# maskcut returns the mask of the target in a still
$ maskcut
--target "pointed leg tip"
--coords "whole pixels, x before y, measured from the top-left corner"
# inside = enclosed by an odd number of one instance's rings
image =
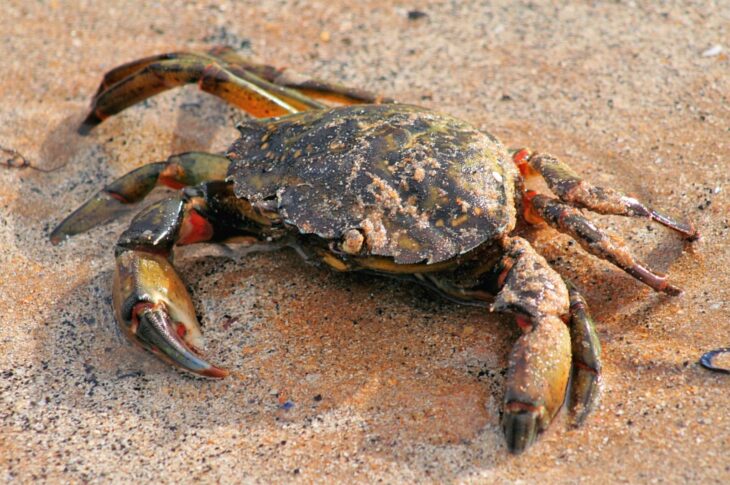
[[[49,239],[52,245],[56,246],[62,243],[68,239],[72,234],[69,234],[64,226],[64,221],[55,228],[49,235]]]
[[[98,116],[96,112],[92,111],[84,120],[77,129],[77,133],[82,136],[86,136],[90,133],[92,129],[103,121],[103,118]]]
[[[77,134],[81,136],[85,136],[89,135],[91,131],[98,123],[94,124],[83,122],[77,129]]]
[[[58,245],[66,239],[66,237],[62,235],[53,233],[49,236],[49,239],[52,245],[56,246]]]
[[[682,295],[685,292],[680,288],[670,284],[667,284],[661,291],[671,296],[677,297]]]
[[[697,241],[700,237],[700,233],[691,222],[683,223],[678,222],[669,217],[652,210],[648,212],[649,218],[679,233],[689,242]]]
[[[700,239],[701,235],[698,229],[690,222],[686,222],[688,223],[677,224],[677,227],[674,227],[683,237],[686,241],[691,243],[696,241]]]
[[[591,413],[599,406],[601,389],[601,383],[600,370],[593,369],[583,364],[575,363],[575,372],[572,385],[570,410],[571,412],[571,427],[577,428],[583,425]]]
[[[636,263],[623,269],[630,275],[658,292],[662,292],[671,296],[679,296],[683,293],[682,289],[669,283],[666,276],[655,272],[640,264]]]
[[[205,377],[217,379],[221,379],[225,378],[230,375],[230,371],[226,369],[221,368],[214,366],[196,372],[200,375]]]
[[[54,245],[58,245],[70,237],[83,233],[93,228],[116,218],[127,212],[133,206],[122,202],[112,194],[102,190],[82,205],[69,215],[53,229],[49,236],[50,241]]]
[[[696,241],[700,239],[701,235],[700,231],[695,228],[694,225],[690,224],[689,227],[690,227],[690,231],[689,232],[685,237],[686,240],[691,243]]]

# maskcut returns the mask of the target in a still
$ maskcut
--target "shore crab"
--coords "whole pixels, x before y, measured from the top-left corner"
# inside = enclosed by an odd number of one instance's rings
[[[599,341],[584,301],[576,287],[561,278],[525,239],[514,233],[517,222],[544,223],[575,238],[590,254],[607,260],[655,290],[676,296],[681,290],[636,260],[621,241],[600,231],[579,209],[600,213],[651,219],[694,241],[699,235],[694,228],[651,210],[634,198],[586,182],[555,157],[523,149],[509,151],[494,137],[455,118],[364,92],[247,61],[228,48],[217,48],[205,54],[170,53],[137,60],[111,70],[105,76],[79,132],[84,135],[109,116],[164,90],[190,83],[245,110],[252,118],[237,125],[241,135],[224,154],[188,152],[142,166],[114,181],[65,219],[50,235],[54,244],[117,216],[122,207],[142,200],[157,184],[180,190],[177,194],[142,209],[116,243],[113,303],[117,323],[129,340],[179,368],[205,377],[224,378],[228,372],[201,357],[202,335],[190,297],[172,265],[173,247],[197,243],[237,241],[246,244],[278,241],[295,245],[312,261],[340,271],[364,271],[419,283],[455,301],[484,305],[494,311],[513,313],[522,332],[509,356],[502,422],[509,450],[521,453],[545,430],[564,402],[569,387],[575,420],[581,423],[598,401],[601,366]],[[524,179],[541,175],[556,197],[525,190]]]

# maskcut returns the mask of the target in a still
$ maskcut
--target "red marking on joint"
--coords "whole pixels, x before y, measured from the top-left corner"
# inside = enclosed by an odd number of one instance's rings
[[[570,307],[571,312],[574,313],[580,311],[586,312],[586,305],[583,301],[579,300],[571,304]]]
[[[515,320],[516,323],[520,329],[524,332],[526,332],[532,330],[533,326],[531,320],[527,317],[523,315],[516,315]]]
[[[525,178],[532,176],[536,174],[535,170],[529,165],[529,159],[531,155],[531,151],[525,148],[517,151],[513,156],[513,161],[519,170],[522,176]]]
[[[110,116],[97,108],[94,112],[93,112],[100,121],[102,121],[108,118]]]
[[[204,89],[208,82],[215,80],[211,78],[211,73],[214,73],[218,70],[215,70],[215,63],[209,63],[203,68],[201,76],[197,83],[200,90],[206,90]],[[212,76],[213,78],[216,76]]]
[[[132,334],[136,334],[137,329],[139,325],[139,315],[146,311],[154,308],[156,306],[152,303],[148,302],[140,302],[135,304],[131,311],[130,330]]]
[[[518,165],[525,163],[526,163],[528,158],[529,158],[530,153],[529,149],[523,148],[514,153],[513,158],[514,163]]]
[[[504,264],[504,269],[500,273],[497,279],[497,284],[499,288],[502,288],[509,273],[513,266],[514,262],[511,260],[506,260]]]
[[[516,412],[523,411],[538,414],[542,413],[543,406],[530,404],[528,403],[517,401],[511,401],[505,404],[505,411],[513,412],[518,411]]]
[[[179,337],[182,338],[186,335],[187,331],[186,326],[182,323],[178,322],[176,328],[176,332]]]
[[[167,177],[160,176],[159,181],[164,185],[173,189],[177,190],[182,188],[185,187],[185,184],[171,178],[165,178]]]
[[[561,209],[559,213],[557,218],[557,222],[560,227],[567,227],[567,225],[565,222],[565,218],[571,215],[568,209],[564,208],[565,209]]]
[[[162,170],[157,181],[166,186],[177,190],[182,188],[186,185],[180,181],[184,179],[185,173],[183,168],[176,164],[170,164]]]
[[[210,240],[213,236],[214,231],[212,225],[200,214],[195,209],[191,209],[186,215],[183,220],[180,231],[180,237],[178,241],[179,245],[193,244],[199,242]]]
[[[531,201],[537,194],[537,192],[530,190],[523,192],[522,203],[523,201],[523,216],[526,222],[533,224],[540,224],[544,222],[542,218],[535,209]]]
[[[206,65],[203,70],[199,85],[202,86],[207,82],[224,81],[230,78],[228,75],[221,67],[218,63],[213,62]]]
[[[582,370],[584,370],[590,372],[594,374],[598,374],[598,372],[595,368],[591,367],[585,363],[574,359],[573,364],[574,366]]]
[[[106,193],[112,198],[120,202],[125,204],[129,203],[129,200],[121,194],[107,190]]]

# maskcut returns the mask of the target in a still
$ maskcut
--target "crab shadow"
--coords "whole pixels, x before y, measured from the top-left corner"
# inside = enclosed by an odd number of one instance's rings
[[[244,429],[266,443],[273,435],[290,442],[305,437],[312,453],[335,433],[360,443],[359,449],[393,461],[419,460],[411,451],[430,445],[446,463],[449,454],[480,455],[478,468],[489,467],[504,449],[498,416],[506,353],[516,333],[503,319],[480,310],[434,300],[424,291],[398,282],[357,275],[338,275],[306,265],[290,250],[275,253],[253,254],[240,262],[215,256],[204,258],[183,254],[178,261],[179,270],[189,284],[204,325],[209,359],[232,370],[232,376],[222,381],[200,379],[176,371],[123,341],[114,327],[110,298],[110,266],[69,290],[34,333],[36,364],[47,373],[36,376],[37,400],[81,418],[114,410],[114,422],[136,421],[138,433],[153,434],[172,446],[185,440],[195,431]],[[242,457],[251,451],[249,441],[236,450]],[[112,433],[109,440],[123,440],[122,434]]]
[[[452,463],[470,463],[473,471],[504,465],[508,457],[499,423],[507,353],[518,332],[506,317],[436,299],[424,289],[395,281],[358,274],[339,274],[307,265],[291,250],[251,254],[237,260],[218,256],[214,248],[202,246],[183,250],[175,263],[190,289],[208,341],[206,353],[212,361],[233,371],[230,378],[220,381],[200,379],[176,371],[127,344],[114,328],[110,297],[111,257],[102,270],[68,291],[34,335],[39,368],[53,370],[52,379],[65,384],[54,388],[52,403],[79,416],[96,415],[113,409],[116,422],[136,421],[138,433],[155,436],[172,448],[195,435],[246,429],[249,436],[232,451],[243,458],[256,451],[254,443],[306,441],[307,454],[314,456],[325,448],[337,454],[354,441],[360,453],[411,465],[426,459],[443,466],[441,472],[455,477],[464,471],[463,465],[448,472]],[[570,431],[558,420],[541,441],[557,443]],[[535,460],[553,453],[549,444],[530,454]],[[39,377],[39,401],[49,388],[48,377]],[[127,435],[113,433],[111,440],[125,440]],[[615,300],[627,296],[617,289]],[[621,286],[609,280],[605,288]],[[426,455],[416,452],[425,448],[432,450]]]

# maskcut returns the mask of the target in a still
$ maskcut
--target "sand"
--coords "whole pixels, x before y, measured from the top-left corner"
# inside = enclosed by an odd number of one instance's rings
[[[248,482],[534,482],[727,483],[730,479],[730,376],[707,372],[696,363],[706,350],[730,345],[729,163],[730,139],[730,4],[699,2],[578,2],[562,9],[543,2],[298,2],[114,2],[8,1],[1,14],[0,145],[20,151],[36,167],[52,171],[0,167],[0,480],[23,482],[243,481]],[[223,150],[234,138],[239,112],[193,87],[167,92],[108,121],[84,139],[74,133],[104,72],[117,64],[160,52],[205,49],[224,42],[252,58],[375,91],[452,114],[494,134],[510,146],[528,146],[557,155],[595,183],[618,188],[700,228],[703,238],[690,247],[665,229],[642,221],[596,216],[599,225],[624,237],[636,253],[686,291],[680,299],[658,295],[548,228],[533,231],[534,244],[562,274],[580,285],[596,319],[604,354],[604,387],[601,405],[582,428],[573,429],[565,412],[527,453],[513,457],[506,451],[499,421],[507,351],[518,334],[510,318],[442,301],[421,289],[360,275],[343,275],[306,265],[290,250],[229,258],[217,249],[183,250],[177,260],[203,320],[211,360],[234,371],[230,379],[216,383],[184,376],[132,348],[115,334],[110,304],[113,245],[129,216],[55,247],[48,242],[49,230],[105,183],[141,164],[187,150]]]

